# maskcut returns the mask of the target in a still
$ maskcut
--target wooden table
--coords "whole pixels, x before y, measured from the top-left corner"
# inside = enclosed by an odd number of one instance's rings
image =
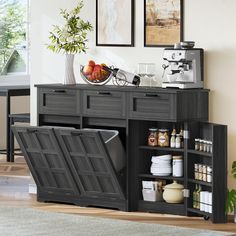
[[[9,83],[10,84],[0,82],[0,96],[5,96],[6,98],[6,122],[7,120],[6,129],[6,150],[7,162],[10,162],[10,120],[9,116],[11,113],[11,97],[18,96],[26,96],[30,95],[30,85],[24,85],[20,84],[20,85]]]

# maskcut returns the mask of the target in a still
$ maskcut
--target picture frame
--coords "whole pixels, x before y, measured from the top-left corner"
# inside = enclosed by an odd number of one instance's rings
[[[178,42],[183,41],[183,10],[184,12],[183,0],[144,0],[144,47],[170,47],[174,46],[174,44]]]
[[[96,46],[105,46],[128,47],[134,47],[134,8],[135,0],[96,0]]]

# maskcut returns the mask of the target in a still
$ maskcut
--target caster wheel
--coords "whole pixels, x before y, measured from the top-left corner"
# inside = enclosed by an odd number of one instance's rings
[[[207,221],[211,218],[208,216],[204,216],[204,220]]]

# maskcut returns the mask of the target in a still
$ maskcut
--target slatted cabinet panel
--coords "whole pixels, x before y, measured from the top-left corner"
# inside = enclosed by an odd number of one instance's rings
[[[67,164],[59,147],[55,136],[53,132],[52,128],[28,127],[12,127],[13,131],[21,149],[24,153],[25,158],[30,169],[34,179],[40,191],[50,194],[56,193],[67,196],[76,196],[80,195],[79,191],[71,174]]]
[[[55,133],[62,148],[64,150],[65,156],[72,172],[81,191],[81,196],[94,197],[105,197],[117,199],[125,199],[123,191],[118,179],[110,158],[107,152],[101,136],[99,132],[90,131],[82,130],[84,131],[77,130],[55,129]]]

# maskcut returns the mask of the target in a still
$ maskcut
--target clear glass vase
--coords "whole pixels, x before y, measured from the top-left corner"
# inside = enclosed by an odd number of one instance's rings
[[[67,85],[72,84],[70,85],[76,84],[76,82],[74,73],[74,69],[73,64],[74,66],[74,54],[66,54],[65,67],[65,71],[64,84]]]

